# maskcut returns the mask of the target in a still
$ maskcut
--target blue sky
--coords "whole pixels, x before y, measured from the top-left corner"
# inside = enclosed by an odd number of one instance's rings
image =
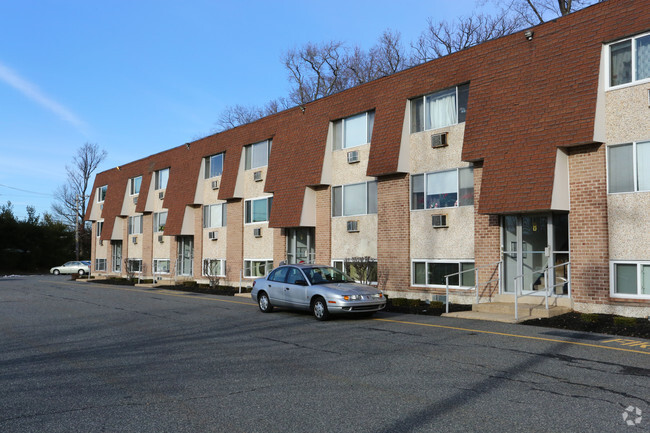
[[[35,206],[39,215],[51,211],[54,190],[67,181],[65,167],[71,163],[77,149],[86,142],[96,143],[109,154],[97,172],[168,149],[213,133],[218,116],[225,108],[236,104],[261,106],[270,100],[287,95],[289,86],[281,58],[287,50],[307,43],[336,40],[368,49],[387,28],[401,32],[405,45],[416,39],[425,28],[429,16],[436,21],[471,14],[476,0],[434,1],[393,0],[345,1],[277,0],[273,1],[143,0],[0,0],[0,203],[12,202],[16,216],[25,218],[27,205]]]

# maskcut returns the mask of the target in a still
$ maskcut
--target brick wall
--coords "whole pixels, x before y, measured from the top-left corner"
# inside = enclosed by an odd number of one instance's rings
[[[143,215],[142,222],[143,227],[142,228],[143,232],[142,241],[143,242],[142,249],[142,267],[143,271],[141,276],[146,278],[153,276],[153,240],[156,234],[153,230],[153,216],[152,212],[147,214]]]
[[[315,262],[319,264],[329,265],[331,262],[331,187],[323,187],[315,188],[316,192],[316,217],[315,240]]]
[[[191,212],[193,213],[194,239],[193,266],[193,275],[195,279],[202,278],[203,272],[203,261],[202,263],[203,255],[203,224],[202,219],[203,215],[201,206],[192,206]]]
[[[501,260],[500,251],[500,223],[498,215],[488,215],[478,213],[481,187],[483,176],[483,167],[482,163],[476,163],[474,167],[474,224],[475,230],[474,234],[475,250],[475,267],[484,267],[479,270],[479,281],[481,297],[489,297],[498,294],[499,288],[499,284],[498,280],[486,285],[487,282],[498,278],[498,271],[497,266],[488,266]]]
[[[378,277],[381,288],[392,291],[408,291],[410,284],[410,239],[409,176],[402,174],[378,177],[378,224],[377,243]],[[383,275],[387,278],[385,285],[381,282]]]
[[[239,281],[240,276],[240,272],[243,266],[243,228],[244,214],[243,216],[244,202],[240,199],[234,199],[227,202],[227,244],[226,263],[227,269],[226,280],[232,282]]]
[[[276,268],[282,261],[286,261],[286,252],[287,238],[285,229],[275,228],[269,228],[269,231],[272,232],[273,240],[273,264]]]
[[[570,189],[570,203],[571,209],[569,217],[571,276],[571,289],[574,302],[602,304],[609,301],[608,227],[607,222],[606,146],[589,145],[570,150],[569,157]]]

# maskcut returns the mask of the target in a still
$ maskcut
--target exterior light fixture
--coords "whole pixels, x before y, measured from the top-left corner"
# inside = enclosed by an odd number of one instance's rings
[[[189,150],[191,145],[189,144],[191,143],[186,143],[185,145],[188,150]]]
[[[533,39],[534,33],[532,30],[528,30],[524,32],[524,36],[525,36],[528,41],[529,39],[529,41]]]

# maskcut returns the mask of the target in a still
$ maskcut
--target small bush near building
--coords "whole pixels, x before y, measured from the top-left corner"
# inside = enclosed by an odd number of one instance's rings
[[[395,312],[409,314],[432,315],[439,316],[447,311],[444,303],[439,301],[432,301],[428,302],[417,299],[397,298],[388,298],[385,311]],[[450,304],[449,312],[466,311],[471,310],[471,305],[455,304]]]
[[[631,337],[639,338],[650,339],[650,320],[646,319],[625,317],[605,314],[583,314],[576,312],[569,313],[549,318],[535,319],[522,322],[526,325],[539,326],[571,330],[577,331],[598,333]]]

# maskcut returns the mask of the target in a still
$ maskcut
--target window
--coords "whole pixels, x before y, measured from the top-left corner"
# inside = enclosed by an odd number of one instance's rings
[[[255,278],[264,277],[273,267],[273,260],[244,260],[244,277],[249,278]]]
[[[265,166],[268,165],[268,159],[270,154],[272,142],[271,140],[266,140],[261,142],[245,146],[245,169],[247,170]]]
[[[168,274],[170,271],[170,259],[154,259],[153,262],[153,272],[156,274]]]
[[[464,84],[453,88],[444,90],[411,100],[411,133],[440,128],[460,123],[465,121],[469,89],[469,84]]]
[[[332,187],[332,217],[371,214],[377,214],[377,181],[372,181],[361,183]]]
[[[347,261],[345,260],[332,260],[332,266],[338,270],[345,273],[356,281],[364,284],[377,283],[377,264],[376,259],[372,259],[366,260],[366,258],[362,258],[359,260],[353,259]]]
[[[607,164],[608,162],[608,193],[614,193],[627,192],[650,191],[650,142],[635,143],[612,146],[608,146]]]
[[[169,168],[166,168],[155,172],[155,190],[159,190],[166,189],[169,177]]]
[[[203,228],[211,228],[222,227],[226,226],[226,203],[221,204],[205,205],[203,208]]]
[[[103,221],[99,221],[97,222],[96,223],[96,236],[99,237],[100,237],[103,229]]]
[[[460,278],[460,287],[473,287],[475,284],[474,262],[444,261],[431,261],[413,261],[412,266],[412,285],[417,286],[446,286],[445,275],[456,274],[462,272],[460,275],[454,275],[449,277],[449,286],[459,287],[459,276]]]
[[[334,150],[344,149],[370,143],[374,124],[375,111],[373,110],[333,122],[334,140],[333,146]]]
[[[266,198],[247,200],[245,202],[245,223],[247,224],[251,223],[266,222],[269,220],[273,197],[266,197]]]
[[[154,232],[163,232],[166,224],[166,221],[168,213],[169,212],[166,211],[162,212],[158,212],[153,214],[153,228]]]
[[[95,259],[95,271],[106,271],[106,259],[104,258],[102,259]]]
[[[142,272],[142,259],[128,259],[127,262],[127,272],[130,273],[138,273]]]
[[[611,264],[611,291],[613,297],[634,297],[650,299],[650,262],[615,262]]]
[[[205,179],[216,177],[222,175],[224,154],[220,152],[220,154],[213,155],[205,158]]]
[[[225,259],[214,259],[204,258],[203,261],[202,274],[203,276],[224,277],[225,275]]]
[[[140,216],[130,216],[128,219],[128,233],[129,235],[136,234],[141,234],[142,232],[142,215],[138,215]]]
[[[107,190],[107,185],[103,185],[105,186],[98,187],[97,202],[100,203],[105,201],[106,194]]]
[[[613,87],[638,81],[650,78],[650,34],[645,34],[609,45],[609,71],[610,75],[609,83],[610,87]]]
[[[469,205],[473,205],[474,201],[473,167],[467,167],[456,169],[431,173],[411,175],[411,210],[428,209],[434,209]]]
[[[142,176],[139,176],[134,178],[130,179],[130,195],[134,195],[139,194],[142,180]]]

